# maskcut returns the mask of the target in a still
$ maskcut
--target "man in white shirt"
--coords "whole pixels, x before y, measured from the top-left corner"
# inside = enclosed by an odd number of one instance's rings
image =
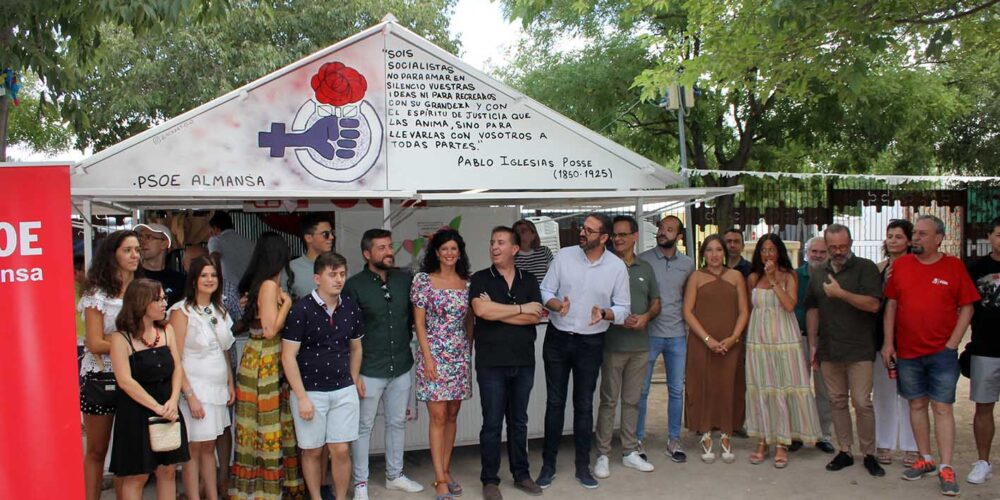
[[[577,247],[566,247],[557,253],[540,287],[543,303],[551,312],[543,346],[547,395],[542,469],[536,482],[542,489],[550,486],[555,475],[556,456],[562,435],[568,383],[571,373],[573,378],[573,398],[576,478],[585,488],[593,489],[599,485],[590,472],[590,454],[593,426],[593,397],[603,358],[605,332],[612,323],[621,325],[631,313],[628,272],[623,261],[605,248],[612,232],[612,220],[603,214],[591,213],[584,219]]]

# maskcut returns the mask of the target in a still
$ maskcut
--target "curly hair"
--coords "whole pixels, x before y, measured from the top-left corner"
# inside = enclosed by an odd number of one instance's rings
[[[764,265],[761,253],[765,242],[770,241],[775,245],[778,255],[776,263],[778,270],[789,272],[793,269],[786,247],[781,238],[777,234],[769,233],[760,237],[756,244],[751,265],[751,273],[755,273],[759,277],[764,276]]]
[[[119,268],[116,256],[117,251],[129,237],[135,238],[138,245],[138,234],[132,230],[120,230],[111,233],[103,239],[94,255],[92,264],[87,273],[87,280],[84,293],[99,291],[110,297],[116,297],[122,293],[123,283],[119,274]]]
[[[455,267],[456,273],[463,279],[469,279],[469,274],[470,264],[466,253],[464,241],[459,232],[453,229],[446,228],[439,231],[433,235],[426,251],[422,265],[422,271],[429,274],[440,270],[441,264],[436,252],[446,243],[453,240],[458,246],[460,255]]]
[[[193,307],[197,305],[198,280],[204,269],[211,266],[216,272],[218,285],[216,289],[210,296],[210,301],[219,310],[226,314],[226,310],[222,303],[223,278],[221,273],[211,258],[207,256],[201,256],[195,258],[190,264],[187,276],[184,295],[185,305]]]
[[[160,282],[149,279],[141,278],[132,281],[126,289],[123,299],[123,307],[116,318],[115,325],[117,330],[127,334],[134,338],[140,338],[143,333],[143,319],[149,305],[165,295]],[[158,328],[164,328],[166,323],[165,318],[153,321]]]
[[[238,285],[239,292],[248,296],[244,317],[248,320],[257,319],[257,295],[263,282],[276,276],[284,270],[289,279],[293,276],[289,266],[289,247],[278,233],[271,231],[262,233],[254,249],[248,266]],[[291,287],[292,283],[290,279],[287,286]]]

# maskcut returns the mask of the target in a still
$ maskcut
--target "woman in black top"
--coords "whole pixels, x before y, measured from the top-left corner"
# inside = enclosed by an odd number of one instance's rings
[[[157,499],[176,499],[175,473],[177,463],[186,462],[189,458],[184,422],[178,411],[182,372],[172,328],[165,323],[167,299],[160,283],[147,279],[139,279],[132,282],[125,291],[122,309],[116,320],[117,331],[110,337],[112,363],[120,392],[117,405],[110,469],[116,475],[115,486],[118,498],[128,500],[141,500],[143,488],[151,472],[156,474]],[[166,452],[153,452],[149,436],[149,418],[155,416],[181,422],[181,445],[177,450]]]

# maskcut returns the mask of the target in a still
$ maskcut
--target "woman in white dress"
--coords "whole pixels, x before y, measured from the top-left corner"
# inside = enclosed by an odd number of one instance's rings
[[[235,389],[228,351],[235,341],[231,331],[233,322],[222,303],[221,275],[209,257],[198,257],[191,263],[185,289],[185,299],[171,307],[170,321],[179,346],[183,346],[181,358],[184,373],[180,409],[186,421],[191,460],[183,467],[182,477],[188,500],[200,500],[199,484],[204,483],[205,499],[217,500],[216,440],[230,425],[229,406],[235,402]]]

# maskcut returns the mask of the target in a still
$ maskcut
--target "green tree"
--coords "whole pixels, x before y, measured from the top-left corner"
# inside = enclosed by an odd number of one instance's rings
[[[81,108],[89,115],[91,126],[78,132],[77,147],[103,149],[230,91],[378,23],[388,13],[394,14],[401,24],[452,52],[456,52],[459,44],[448,35],[448,16],[456,0],[430,0],[422,2],[403,0],[360,0],[332,4],[322,0],[293,0],[253,1],[233,1],[228,16],[215,22],[187,27],[180,26],[141,36],[117,26],[107,25],[101,30],[104,44],[96,73],[82,85],[79,93]]]
[[[69,150],[73,143],[73,135],[67,124],[52,106],[43,106],[40,97],[41,90],[30,77],[26,82],[19,96],[20,103],[15,112],[9,113],[8,126],[9,133],[8,142],[13,145],[17,145],[33,152],[40,152],[57,153]]]
[[[568,33],[596,41],[613,33],[644,42],[653,64],[634,75],[633,83],[645,100],[656,100],[671,83],[698,86],[702,94],[687,123],[692,167],[723,170],[820,168],[832,170],[900,170],[925,172],[937,168],[941,134],[968,110],[971,99],[963,99],[950,74],[968,61],[996,60],[999,1],[957,2],[918,0],[907,2],[833,2],[816,0],[739,2],[712,0],[617,0],[561,2],[546,0],[505,0],[509,16],[520,19],[541,40]],[[670,126],[658,121],[631,121],[655,127]]]
[[[78,131],[87,129],[88,121],[73,93],[91,72],[94,58],[101,46],[100,27],[105,23],[127,27],[135,33],[147,33],[174,22],[196,22],[224,11],[227,0],[108,0],[86,1],[48,0],[6,0],[0,4],[0,68],[10,68],[21,74],[37,75],[46,89],[40,96],[40,104],[53,103],[64,118]],[[8,116],[10,104],[5,96],[0,96],[0,161],[5,161],[8,132]]]

